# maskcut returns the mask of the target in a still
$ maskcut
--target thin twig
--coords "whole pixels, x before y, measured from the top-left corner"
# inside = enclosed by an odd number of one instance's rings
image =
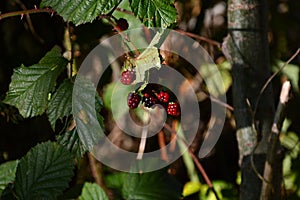
[[[142,132],[140,143],[138,152],[137,156],[137,160],[138,160],[142,159],[145,149],[147,137],[148,132],[148,128],[147,127],[143,127]]]
[[[158,137],[158,141],[160,149],[161,157],[161,159],[167,161],[165,162],[169,162],[168,154],[167,153],[166,144],[164,134],[165,133],[161,130],[160,132],[159,130]]]
[[[294,59],[300,52],[300,48],[297,49],[297,50],[288,61],[283,64],[273,75],[269,78],[263,86],[259,93],[259,95],[256,102],[254,109],[254,117],[256,113],[258,108],[258,105],[263,93],[267,87],[274,78],[277,75]]]
[[[186,35],[193,38],[203,41],[207,42],[208,43],[218,47],[219,48],[221,48],[221,43],[216,41],[203,36],[198,35],[193,33],[187,32],[180,29],[176,29],[176,31],[184,35]]]
[[[41,44],[44,44],[44,41],[36,32],[33,25],[29,14],[26,14],[26,18],[28,25],[29,29],[31,32],[37,39]],[[20,6],[24,11],[28,9],[26,7],[20,0],[16,0],[16,3],[20,5]],[[22,19],[22,14],[21,17]]]
[[[93,177],[96,183],[100,186],[102,186],[101,181],[101,179],[98,173],[96,164],[95,159],[91,153],[86,154],[88,155],[88,158],[91,171]]]
[[[183,138],[179,137],[178,137],[186,147],[188,150],[189,155],[191,156],[196,166],[204,179],[204,180],[215,196],[217,200],[221,200],[220,199],[212,183],[205,170],[198,159],[194,154],[191,149],[190,149],[186,143],[186,142]]]

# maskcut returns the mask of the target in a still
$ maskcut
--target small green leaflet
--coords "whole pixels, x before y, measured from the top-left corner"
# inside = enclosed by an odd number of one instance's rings
[[[72,110],[72,97],[73,83],[68,79],[66,79],[59,87],[55,93],[53,95],[49,103],[49,107],[47,111],[48,118],[52,128],[55,130],[55,124],[57,119],[61,119],[66,116],[70,115]]]
[[[116,5],[118,4],[119,0],[64,0],[42,0],[40,6],[43,7],[47,7],[49,6],[53,8],[58,14],[62,16],[65,21],[70,21],[77,25],[89,22],[91,22],[95,19],[100,15],[104,14],[108,14],[111,9]]]
[[[16,169],[18,164],[18,160],[13,160],[15,161],[9,161],[4,163],[0,165],[0,197],[2,192],[8,184],[14,181],[15,177]]]
[[[16,189],[16,193],[20,200],[37,199],[55,199],[63,190],[67,188],[70,180],[73,175],[73,158],[69,151],[65,148],[57,143],[51,142],[46,142],[37,145],[30,150],[20,161],[17,168],[15,184]]]
[[[170,26],[175,23],[176,23],[177,19],[177,12],[174,6],[174,1],[172,0],[142,0],[144,1],[138,0],[129,0],[130,4],[130,6],[135,16],[139,18],[147,27],[157,27],[166,28]]]
[[[83,187],[81,197],[80,195],[79,200],[108,200],[108,197],[102,188],[101,188],[95,183],[90,183],[86,182]]]
[[[62,57],[60,51],[58,47],[55,47],[43,57],[38,64],[33,65],[29,67],[22,66],[14,70],[8,92],[4,102],[5,103],[12,105],[18,108],[21,115],[26,118],[36,116],[44,113],[48,105],[48,94],[53,90],[56,83],[56,80],[59,75],[66,66],[68,61]]]

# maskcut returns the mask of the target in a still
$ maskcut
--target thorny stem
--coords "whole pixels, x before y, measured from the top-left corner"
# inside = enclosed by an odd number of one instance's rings
[[[42,13],[52,13],[56,12],[52,9],[48,8],[44,8],[42,9],[32,9],[19,11],[15,11],[2,14],[0,12],[0,20],[11,17],[20,16],[29,14]]]

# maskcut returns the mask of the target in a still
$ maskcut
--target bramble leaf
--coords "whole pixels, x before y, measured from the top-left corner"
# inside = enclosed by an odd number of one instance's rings
[[[4,190],[7,185],[13,181],[14,181],[15,177],[16,169],[18,164],[18,160],[13,160],[15,161],[9,161],[4,163],[0,165],[0,197],[3,190]]]
[[[137,0],[129,0],[131,8],[135,16],[139,18],[147,27],[157,27],[166,28],[177,21],[177,12],[174,6],[174,2],[173,0],[169,1],[163,0],[165,1],[159,0],[143,0],[145,1]]]
[[[24,117],[31,117],[39,115],[45,112],[48,105],[48,95],[53,89],[56,83],[57,78],[67,64],[67,60],[61,56],[60,51],[58,47],[55,47],[43,57],[38,64],[33,65],[29,67],[22,66],[14,70],[8,92],[4,102],[5,103],[12,105],[18,108],[20,113]]]
[[[106,194],[103,189],[99,187],[96,183],[90,183],[86,182],[83,187],[81,197],[80,195],[79,200],[108,200],[108,198]]]
[[[78,0],[42,0],[41,4],[40,5],[41,7],[45,7],[49,6],[53,8],[58,14],[62,16],[65,21],[70,21],[77,25],[89,22],[91,22],[95,19],[100,15],[104,14],[108,14],[111,9],[116,5],[118,4],[119,0],[84,0],[86,1]]]
[[[55,130],[55,122],[56,124],[57,119],[61,119],[66,116],[70,115],[72,110],[72,96],[73,84],[70,80],[66,79],[59,87],[55,93],[53,95],[49,103],[49,107],[47,111],[48,118],[52,128]]]
[[[62,191],[68,187],[68,183],[73,175],[73,160],[71,155],[69,151],[62,146],[52,142],[46,142],[37,145],[30,150],[20,161],[17,168],[15,186],[16,184],[16,193],[21,200],[32,199],[50,199],[54,198],[59,195]]]

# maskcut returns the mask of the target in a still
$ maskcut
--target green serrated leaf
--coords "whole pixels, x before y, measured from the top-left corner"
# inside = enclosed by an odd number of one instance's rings
[[[82,156],[86,151],[83,146],[79,138],[78,133],[76,128],[73,129],[73,130],[65,132],[64,134],[60,135],[57,136],[57,142],[62,145],[66,147],[69,151],[75,155],[78,160],[79,161]]]
[[[174,3],[173,1],[149,0],[129,0],[131,8],[135,16],[139,18],[147,27],[157,27],[166,28],[173,24],[177,21],[177,12],[175,8]]]
[[[119,2],[119,0],[84,0],[86,1],[78,0],[42,0],[41,4],[39,5],[42,7],[47,7],[49,6],[53,8],[58,14],[62,16],[65,21],[70,21],[77,25],[89,22],[91,22],[95,19],[100,15],[104,14],[108,14],[108,13]]]
[[[169,175],[165,169],[157,171],[140,174],[129,173],[126,179],[122,190],[123,198],[129,200],[135,200],[139,199],[146,200],[151,200],[155,199],[164,200],[168,200],[172,199],[173,200],[180,199],[182,191],[182,187],[180,183],[170,175]]]
[[[3,190],[4,190],[7,185],[13,181],[14,181],[15,177],[16,169],[18,164],[18,160],[16,160],[12,161],[6,162],[0,165],[0,197]]]
[[[46,142],[37,145],[30,150],[20,161],[17,168],[15,186],[16,184],[16,193],[21,200],[36,199],[52,199],[58,196],[62,191],[68,187],[68,183],[73,175],[73,161],[72,156],[68,150],[62,146],[56,143],[52,142]]]
[[[85,150],[90,151],[92,150],[95,144],[99,142],[100,138],[103,137],[103,130],[104,126],[102,117],[99,113],[102,107],[102,103],[100,98],[93,84],[88,80],[83,77],[77,76],[74,86],[73,90],[72,101],[72,110],[73,116],[76,122],[76,130],[77,128],[79,138],[83,145]]]
[[[48,105],[48,95],[53,89],[56,83],[56,80],[59,74],[60,74],[67,64],[67,60],[61,56],[60,51],[58,47],[55,47],[43,57],[38,64],[33,65],[29,67],[22,66],[14,70],[14,71],[7,95],[3,103],[6,103],[12,105],[18,108],[20,113],[24,117],[31,117],[39,115],[45,112]]]
[[[103,189],[99,187],[96,183],[90,183],[86,182],[83,187],[81,196],[78,198],[81,200],[108,200],[108,197]]]
[[[66,79],[59,87],[55,93],[53,95],[49,103],[49,107],[47,111],[48,118],[52,128],[55,130],[55,126],[57,119],[61,119],[66,116],[70,116],[72,109],[72,97],[73,83],[68,79]]]

